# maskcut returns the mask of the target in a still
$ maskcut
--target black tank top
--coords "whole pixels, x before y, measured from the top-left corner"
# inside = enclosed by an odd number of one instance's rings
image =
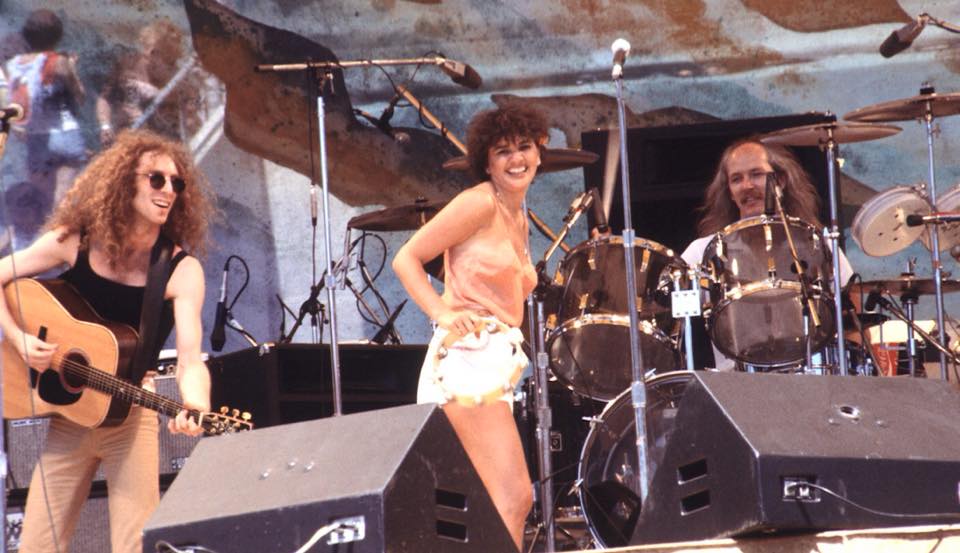
[[[103,319],[126,324],[139,332],[142,307],[146,286],[131,286],[108,279],[95,273],[89,263],[89,253],[87,249],[80,249],[74,266],[62,273],[59,277],[73,285],[77,290]],[[174,324],[172,304],[172,300],[165,300],[161,311],[156,344],[146,345],[158,354],[170,333]],[[179,262],[188,255],[182,250],[171,259],[171,275]]]

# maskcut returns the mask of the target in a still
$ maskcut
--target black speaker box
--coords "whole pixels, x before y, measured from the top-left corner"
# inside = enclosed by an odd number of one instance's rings
[[[170,488],[144,529],[144,553],[152,552],[161,539],[183,550],[195,545],[218,551],[291,552],[303,546],[318,530],[335,528],[310,549],[311,553],[323,551],[352,552],[515,552],[515,546],[445,415],[435,404],[398,407],[203,439]]]
[[[30,418],[6,421],[6,432],[8,460],[8,475],[6,489],[28,488],[34,468],[43,449],[50,422],[48,418]],[[166,419],[162,419],[159,432],[159,475],[175,475],[185,463],[195,445],[201,438],[178,434],[171,434],[167,428]],[[159,375],[154,378],[157,393],[180,402],[179,392],[174,375]],[[102,468],[97,471],[94,480],[100,481],[105,479]]]
[[[252,347],[208,360],[212,381],[212,406],[224,405],[251,413],[256,428],[316,419],[331,416],[333,409],[329,346],[309,344],[272,345],[265,351]],[[354,413],[415,403],[419,373],[426,350],[426,345],[389,345],[343,344],[339,347],[342,404],[344,413]]]
[[[960,394],[945,382],[921,379],[698,372],[687,388],[676,412],[674,431],[653,474],[648,494],[633,535],[633,544],[739,536],[760,532],[844,529],[953,522],[960,513],[960,423]],[[948,518],[936,513],[953,513]]]

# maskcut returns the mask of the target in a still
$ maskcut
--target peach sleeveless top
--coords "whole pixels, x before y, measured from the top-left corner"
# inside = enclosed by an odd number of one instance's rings
[[[511,239],[505,208],[498,199],[494,198],[497,208],[491,223],[492,227],[482,240],[472,240],[467,243],[456,245],[445,252],[445,271],[443,300],[453,309],[471,309],[483,315],[492,315],[511,327],[518,327],[522,323],[525,299],[531,293],[537,282],[537,276],[529,255],[527,223],[524,219],[522,242],[524,250],[519,252]]]

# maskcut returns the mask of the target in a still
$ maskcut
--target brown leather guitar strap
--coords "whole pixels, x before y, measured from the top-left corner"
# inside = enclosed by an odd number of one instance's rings
[[[171,266],[170,260],[174,242],[161,233],[152,249],[143,300],[139,330],[139,339],[136,352],[133,358],[130,374],[132,382],[139,385],[146,372],[155,365],[156,361],[154,357],[156,353],[157,341],[165,291],[170,274]]]

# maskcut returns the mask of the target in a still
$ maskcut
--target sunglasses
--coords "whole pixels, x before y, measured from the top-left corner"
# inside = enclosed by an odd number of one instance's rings
[[[161,190],[165,185],[168,178],[165,174],[158,172],[152,172],[142,175],[147,177],[152,188],[156,190]],[[178,194],[182,193],[186,186],[186,182],[183,178],[176,176],[170,176],[169,179],[173,191]]]

